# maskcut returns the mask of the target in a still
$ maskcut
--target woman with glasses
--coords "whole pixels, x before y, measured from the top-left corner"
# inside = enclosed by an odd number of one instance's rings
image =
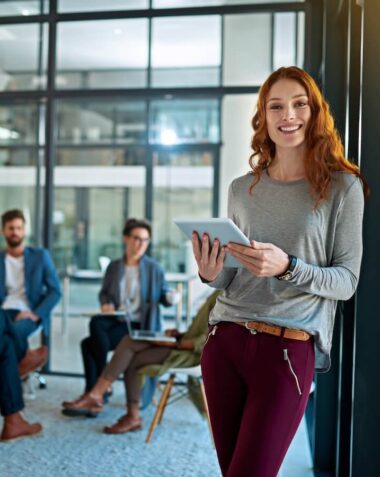
[[[110,350],[114,350],[124,336],[128,334],[128,328],[125,319],[125,313],[117,315],[118,311],[127,312],[133,329],[160,331],[162,327],[162,323],[159,305],[170,306],[177,300],[176,292],[170,290],[165,280],[163,269],[156,261],[145,255],[151,238],[151,225],[147,220],[129,219],[124,226],[123,235],[125,250],[124,257],[111,262],[107,268],[99,295],[101,312],[90,320],[90,336],[81,341],[81,346],[86,380],[85,391],[89,391],[95,384],[106,364],[107,354]]]

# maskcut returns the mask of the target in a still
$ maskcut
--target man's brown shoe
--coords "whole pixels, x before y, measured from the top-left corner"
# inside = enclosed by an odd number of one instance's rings
[[[137,431],[142,429],[142,418],[134,418],[130,415],[126,414],[119,419],[114,425],[104,427],[103,432],[107,434],[122,434],[133,431]]]
[[[1,442],[9,442],[17,440],[28,437],[34,436],[42,432],[42,428],[41,424],[37,423],[29,424],[23,417],[20,412],[19,412],[4,417],[4,424],[1,436]]]
[[[48,350],[47,346],[42,346],[33,350],[28,350],[25,355],[23,359],[19,363],[18,368],[21,379],[25,378],[29,374],[34,371],[42,368],[46,363],[48,359]]]
[[[63,408],[62,413],[68,416],[81,416],[94,417],[98,415],[103,409],[103,399],[95,398],[88,393],[87,393],[82,396],[76,400],[72,401],[64,401],[62,404]]]

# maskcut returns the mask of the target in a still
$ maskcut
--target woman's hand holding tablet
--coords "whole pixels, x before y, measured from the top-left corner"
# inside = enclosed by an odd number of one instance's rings
[[[250,241],[230,218],[213,218],[212,219],[194,220],[175,220],[176,225],[185,233],[188,238],[192,240],[193,251],[198,265],[200,275],[205,279],[209,281],[214,280],[224,267],[234,268],[243,267],[243,265],[230,255],[226,255],[227,248],[227,244],[231,242],[243,245],[250,246]]]

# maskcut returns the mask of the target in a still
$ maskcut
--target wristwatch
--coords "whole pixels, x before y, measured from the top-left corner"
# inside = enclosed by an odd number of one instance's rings
[[[290,262],[288,267],[286,271],[280,275],[275,276],[278,280],[282,280],[287,281],[291,279],[292,278],[294,269],[297,263],[297,257],[296,257],[292,255],[288,255]]]

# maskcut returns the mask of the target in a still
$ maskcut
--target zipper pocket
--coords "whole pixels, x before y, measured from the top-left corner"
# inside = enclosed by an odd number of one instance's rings
[[[283,349],[284,356],[284,360],[288,362],[289,368],[295,380],[297,388],[299,395],[302,395],[302,391],[301,391],[298,378],[294,370],[289,357],[287,349]]]
[[[204,344],[203,347],[204,348],[208,342],[209,339],[211,335],[215,335],[217,329],[217,325],[214,325],[210,332],[208,334]]]

